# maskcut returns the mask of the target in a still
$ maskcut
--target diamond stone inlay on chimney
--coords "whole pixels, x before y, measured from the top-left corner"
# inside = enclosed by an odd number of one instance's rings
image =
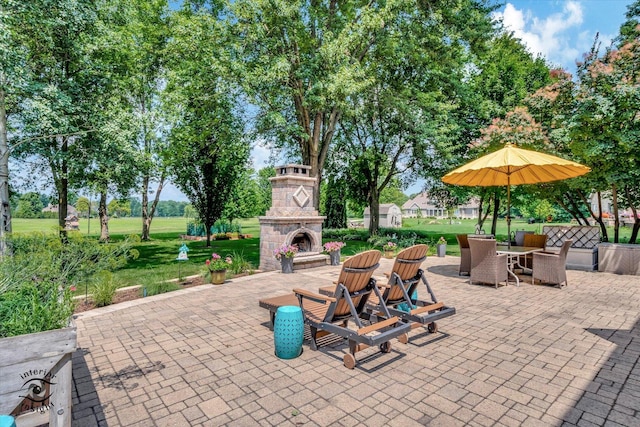
[[[309,268],[327,264],[328,257],[320,254],[322,250],[322,223],[326,217],[320,216],[314,207],[313,198],[316,179],[309,176],[310,166],[290,164],[276,167],[276,176],[270,179],[272,186],[272,206],[263,217],[259,217],[260,229],[260,270],[267,271],[280,269],[280,263],[274,256],[274,250],[284,244],[297,244],[300,250],[294,259],[294,269]]]

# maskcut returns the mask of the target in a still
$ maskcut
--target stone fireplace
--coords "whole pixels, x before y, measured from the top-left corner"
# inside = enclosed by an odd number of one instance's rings
[[[266,271],[280,269],[280,263],[274,256],[274,250],[281,246],[295,244],[300,250],[294,259],[294,269],[309,268],[327,264],[328,256],[321,254],[322,248],[322,224],[325,218],[319,215],[313,204],[315,178],[309,177],[310,166],[288,164],[276,167],[276,176],[270,179],[272,186],[272,206],[263,217],[259,217],[260,229],[260,270]]]

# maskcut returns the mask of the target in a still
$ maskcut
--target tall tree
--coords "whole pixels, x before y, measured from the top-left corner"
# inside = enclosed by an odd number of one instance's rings
[[[543,58],[534,56],[528,52],[524,44],[510,33],[501,28],[499,33],[486,44],[486,48],[473,57],[467,67],[467,74],[459,88],[455,107],[450,113],[450,132],[443,140],[437,161],[433,161],[424,168],[428,175],[441,177],[456,166],[460,165],[482,154],[476,148],[474,141],[480,138],[482,129],[489,127],[494,119],[503,119],[508,113],[521,105],[526,96],[547,85],[552,79],[549,73],[549,69]],[[462,187],[454,191],[457,197],[463,200],[477,197],[480,202],[478,224],[481,228],[488,212],[493,212],[495,217],[500,210],[500,201],[506,199],[506,192],[500,188],[484,188]],[[440,191],[441,182],[431,184],[436,191]],[[494,221],[492,228],[496,226]]]
[[[103,80],[98,75],[91,59],[94,51],[93,41],[101,26],[98,17],[97,3],[89,0],[63,0],[55,2],[44,0],[34,0],[25,7],[15,11],[19,16],[21,42],[26,52],[25,64],[30,68],[27,97],[23,103],[24,109],[21,115],[21,135],[28,143],[21,143],[15,152],[23,157],[34,156],[42,160],[33,164],[33,176],[50,176],[57,192],[59,210],[58,219],[62,236],[67,214],[69,184],[69,174],[83,169],[90,160],[80,145],[81,138],[93,130],[91,118],[93,95],[101,92],[100,84]]]
[[[0,258],[5,254],[5,234],[12,232],[11,219],[11,212],[9,188],[9,151],[8,128],[9,115],[17,109],[20,88],[24,82],[24,74],[27,69],[24,64],[25,50],[17,36],[21,25],[20,20],[20,14],[16,13],[21,4],[12,0],[1,0],[0,5]]]
[[[602,56],[598,56],[596,44],[578,70],[579,88],[576,94],[576,107],[571,126],[572,148],[609,185],[614,209],[614,243],[619,241],[619,208],[628,208],[633,212],[634,222],[630,242],[635,243],[640,229],[640,219],[638,215],[640,200],[637,189],[640,185],[640,155],[637,149],[638,136],[640,132],[640,29],[636,26],[635,38],[628,26],[622,25],[626,32],[615,49],[607,50]],[[636,2],[630,9],[631,13],[639,11]],[[630,21],[637,19],[637,15],[627,15]]]
[[[387,1],[325,1],[313,2],[301,1],[242,0],[231,2],[229,21],[235,32],[239,59],[237,69],[241,74],[244,88],[259,109],[257,129],[264,137],[296,154],[304,164],[311,166],[311,175],[318,178],[314,200],[319,203],[319,185],[332,141],[339,123],[346,109],[350,107],[346,100],[370,84],[371,79],[363,64],[368,61],[374,48],[384,36],[399,39],[410,36],[412,29],[425,35],[417,52],[388,52],[387,56],[376,57],[377,66],[382,69],[393,69],[401,62],[419,60],[421,55],[431,48],[430,58],[440,54],[443,63],[450,58],[449,52],[482,43],[479,34],[490,30],[491,25],[488,13],[491,9],[484,0],[469,0],[417,2],[405,0]],[[406,32],[398,31],[407,17],[414,17],[420,13],[420,19],[412,19],[413,26]],[[438,66],[436,73],[447,66]]]
[[[271,207],[272,203],[272,187],[269,178],[276,176],[276,172],[274,167],[265,167],[258,170],[257,175],[257,182],[259,194],[259,198],[257,211],[256,215],[265,215],[266,211]]]
[[[163,91],[166,81],[164,62],[165,49],[169,36],[169,21],[170,17],[167,0],[132,0],[125,3],[127,7],[128,21],[122,32],[127,36],[122,40],[123,56],[127,60],[128,78],[126,85],[129,94],[128,99],[134,115],[133,124],[135,131],[134,137],[139,149],[139,153],[136,170],[140,175],[140,184],[142,227],[141,236],[142,240],[148,240],[152,222],[167,176],[167,172],[163,153],[166,148],[167,125],[162,104]],[[150,193],[155,195],[150,201]]]
[[[327,217],[323,225],[328,228],[347,228],[347,208],[346,199],[344,196],[346,192],[346,181],[339,177],[334,177],[330,176],[324,189],[325,194],[324,203],[324,215]]]
[[[224,66],[229,62],[226,55],[224,30],[217,19],[216,9],[201,8],[188,4],[179,12],[174,15],[172,25],[172,40],[168,47],[170,57],[167,90],[169,103],[172,107],[174,125],[171,130],[170,167],[177,185],[188,197],[206,228],[207,236],[207,246],[210,246],[210,230],[215,221],[221,217],[226,203],[237,180],[246,168],[250,147],[243,137],[244,124],[238,101],[238,91],[230,82],[228,69]]]
[[[536,122],[524,107],[518,107],[506,114],[505,119],[495,119],[491,125],[482,130],[482,136],[476,142],[476,152],[494,151],[507,143],[509,143],[523,147],[533,149],[537,147],[548,147],[549,143],[548,139],[540,124]],[[497,220],[500,213],[499,208],[500,204],[495,193],[494,210],[491,234],[496,234],[497,226]]]
[[[230,223],[239,218],[249,218],[260,214],[258,210],[259,190],[258,184],[252,177],[253,169],[245,169],[238,177],[234,183],[231,191],[226,201],[223,213],[223,217],[229,220]]]

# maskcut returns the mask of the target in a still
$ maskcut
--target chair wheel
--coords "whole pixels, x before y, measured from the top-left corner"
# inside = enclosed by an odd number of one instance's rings
[[[433,322],[429,324],[427,328],[429,333],[435,333],[438,331],[438,327],[436,322]]]
[[[343,360],[344,366],[349,369],[354,369],[356,362],[355,356],[349,353],[344,355]]]
[[[409,340],[408,334],[406,332],[398,337],[398,341],[403,344],[407,344]]]
[[[381,352],[384,353],[388,353],[390,352],[392,347],[390,342],[386,341],[388,342],[381,343],[379,347]]]

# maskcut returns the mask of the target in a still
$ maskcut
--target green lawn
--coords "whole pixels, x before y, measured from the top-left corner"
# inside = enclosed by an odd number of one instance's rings
[[[140,254],[137,259],[129,262],[127,266],[113,274],[122,287],[177,277],[198,274],[204,271],[204,263],[214,251],[222,256],[240,256],[252,263],[256,269],[259,264],[259,223],[257,218],[239,220],[244,234],[251,234],[252,238],[247,239],[212,241],[212,246],[207,249],[205,241],[184,241],[189,248],[188,261],[176,261],[183,240],[179,236],[186,232],[187,218],[154,218],[151,228],[151,241],[133,244]],[[447,255],[460,255],[455,235],[474,232],[475,221],[471,220],[453,221],[411,218],[405,219],[403,229],[420,231],[427,234],[432,242],[436,242],[441,235],[447,240]],[[119,241],[132,234],[139,235],[141,230],[141,218],[114,218],[109,221],[110,234],[114,241]],[[40,231],[55,233],[57,221],[53,219],[13,219],[13,231],[17,233]],[[372,248],[369,243],[362,241],[348,241],[341,254],[348,256]],[[513,220],[511,229],[541,232],[544,224],[528,224],[523,221]],[[507,233],[506,221],[500,219],[496,236],[500,240],[506,239]],[[90,235],[95,237],[99,236],[99,223],[97,219],[90,219]],[[620,228],[621,242],[629,239],[631,228]],[[80,233],[87,235],[87,219],[80,219]],[[485,223],[485,230],[490,230],[490,223]],[[613,237],[613,230],[609,230],[609,236]]]

